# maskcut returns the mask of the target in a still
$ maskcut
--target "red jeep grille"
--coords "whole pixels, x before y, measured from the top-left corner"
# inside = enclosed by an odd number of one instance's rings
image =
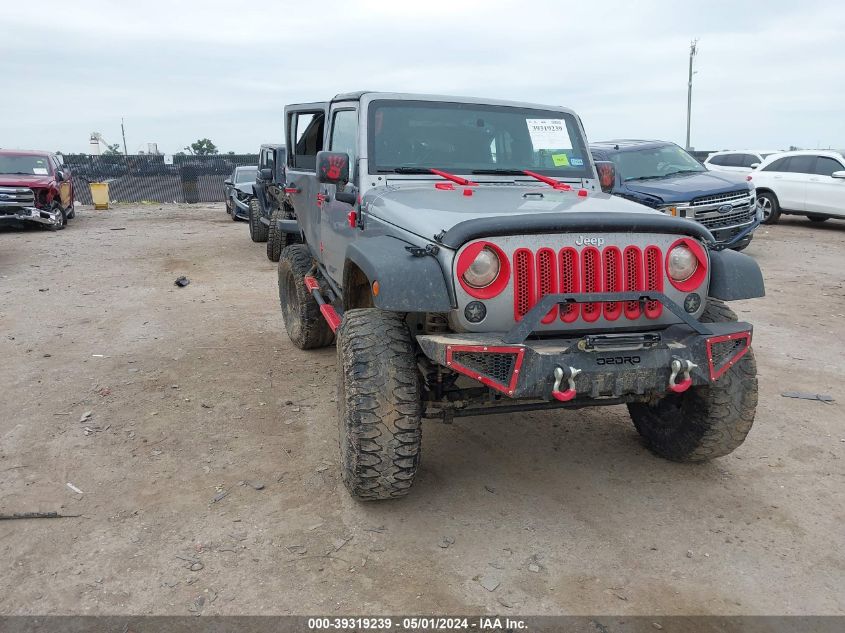
[[[513,257],[514,277],[514,316],[518,322],[544,295],[556,293],[592,293],[649,290],[663,292],[662,251],[656,246],[647,246],[643,252],[637,246],[628,246],[623,251],[613,245],[600,250],[590,245],[579,252],[573,247],[562,248],[555,259],[555,252],[548,248],[540,248],[536,254],[525,248],[516,249]],[[552,323],[559,313],[562,322],[571,323],[581,317],[584,321],[594,322],[603,314],[606,319],[612,321],[622,317],[633,320],[640,318],[641,310],[639,301],[571,304],[552,309],[543,319],[541,323]],[[662,304],[656,301],[646,301],[644,313],[647,318],[656,320],[662,313]]]

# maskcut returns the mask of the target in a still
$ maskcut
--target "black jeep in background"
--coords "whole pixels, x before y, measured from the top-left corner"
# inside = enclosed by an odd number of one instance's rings
[[[249,222],[251,239],[255,242],[267,242],[267,257],[272,261],[277,262],[284,247],[297,241],[295,235],[279,230],[279,222],[283,220],[291,220],[295,217],[285,187],[285,173],[286,149],[284,145],[274,144],[265,144],[260,147],[257,177],[253,189],[255,194],[250,203]]]

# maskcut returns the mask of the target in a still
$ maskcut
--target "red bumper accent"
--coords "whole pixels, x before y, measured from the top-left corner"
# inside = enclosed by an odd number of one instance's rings
[[[750,349],[752,336],[750,332],[742,332],[738,333],[707,338],[706,348],[711,380],[714,381],[724,374],[727,370],[739,361]],[[721,359],[714,358],[714,346],[720,343],[732,342],[733,341],[743,341],[744,343],[741,349],[734,351],[731,356]]]
[[[312,292],[316,290],[319,291],[320,287],[319,286],[319,282],[312,276],[309,275],[304,277],[304,283],[309,292]]]
[[[518,381],[520,369],[522,365],[525,349],[518,346],[450,345],[449,345],[446,350],[446,362],[448,367],[477,381],[506,395],[512,396]],[[507,383],[495,380],[457,361],[455,355],[462,352],[481,354],[506,354],[515,355],[514,363]]]

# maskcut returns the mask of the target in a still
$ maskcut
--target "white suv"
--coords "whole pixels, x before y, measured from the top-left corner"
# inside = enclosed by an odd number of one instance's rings
[[[811,221],[822,222],[832,217],[845,219],[845,157],[842,152],[826,150],[800,150],[771,155],[757,168],[749,174],[748,178],[756,188],[757,203],[763,214],[763,223],[776,224],[781,214],[806,215]]]
[[[704,161],[705,167],[711,171],[734,172],[746,173],[751,171],[756,167],[762,164],[767,157],[782,150],[727,150],[710,153]]]

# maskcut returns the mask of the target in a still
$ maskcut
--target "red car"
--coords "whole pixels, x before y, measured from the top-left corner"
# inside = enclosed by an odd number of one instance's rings
[[[52,230],[59,230],[65,227],[67,220],[74,217],[74,193],[72,181],[68,171],[63,169],[56,155],[52,153],[39,151],[0,149],[0,225],[9,223],[32,222],[44,225]]]

